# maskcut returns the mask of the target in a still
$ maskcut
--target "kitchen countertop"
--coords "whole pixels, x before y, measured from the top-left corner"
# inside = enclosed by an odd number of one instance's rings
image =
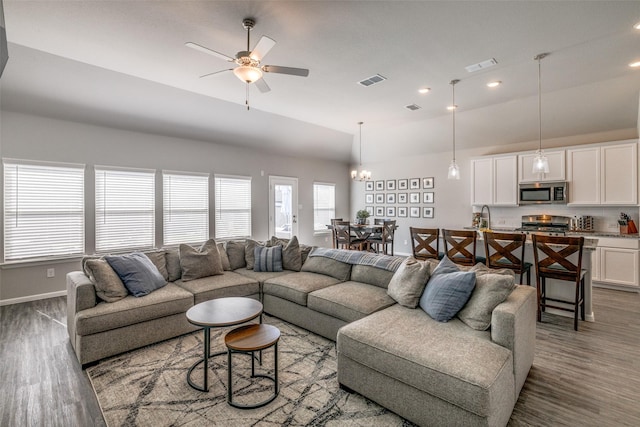
[[[594,231],[567,231],[565,236],[576,236],[595,237],[593,238],[602,237],[629,238],[636,239],[640,238],[640,236],[638,233],[630,234],[621,234],[618,232]],[[517,231],[516,227],[492,227],[491,230],[497,232],[515,232]],[[476,227],[462,227],[467,230],[478,230]]]

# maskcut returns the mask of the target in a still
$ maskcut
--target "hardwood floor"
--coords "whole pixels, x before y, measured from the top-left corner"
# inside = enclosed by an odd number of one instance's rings
[[[602,289],[594,289],[594,308],[596,323],[581,322],[579,332],[573,331],[572,319],[543,314],[543,323],[538,324],[535,361],[512,416],[509,426],[640,426],[640,295]],[[66,328],[66,299],[62,297],[45,300],[0,307],[0,426],[105,426],[102,415],[88,379],[76,360],[68,340]]]

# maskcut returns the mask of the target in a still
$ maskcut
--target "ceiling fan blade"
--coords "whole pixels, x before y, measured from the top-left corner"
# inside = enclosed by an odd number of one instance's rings
[[[259,91],[263,93],[269,92],[271,90],[263,78],[260,79],[254,82]]]
[[[228,71],[232,71],[233,69],[232,67],[231,69],[227,69],[221,70],[214,72],[210,73],[200,76],[200,78],[202,78],[214,75],[220,73]]]
[[[192,42],[186,42],[185,45],[186,46],[198,51],[214,56],[229,62],[233,62],[234,58],[224,54],[215,51]]]
[[[306,77],[309,75],[309,70],[300,68],[288,67],[272,65],[266,65],[262,67],[263,72],[268,72],[284,74]]]
[[[249,56],[254,60],[261,61],[264,56],[273,48],[276,43],[276,41],[266,36],[262,36],[262,37],[257,44]]]

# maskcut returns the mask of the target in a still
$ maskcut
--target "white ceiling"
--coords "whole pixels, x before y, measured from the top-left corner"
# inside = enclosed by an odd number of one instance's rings
[[[450,79],[462,79],[456,87],[457,118],[456,141],[459,148],[508,144],[537,140],[537,64],[532,57],[544,51],[552,54],[543,61],[543,132],[546,139],[637,127],[640,69],[631,69],[627,64],[640,58],[640,31],[632,28],[640,19],[640,2],[634,1],[407,1],[4,1],[10,59],[1,81],[3,108],[154,133],[263,148],[296,156],[307,155],[346,161],[357,154],[358,121],[363,121],[363,162],[380,161],[392,151],[397,156],[451,149],[451,113],[445,109],[451,102]],[[246,47],[246,34],[241,24],[243,17],[255,17],[252,45],[264,34],[278,41],[262,63],[311,69],[308,78],[266,73],[271,92],[263,94],[250,87],[251,112],[245,111],[245,86],[230,72],[202,79],[198,76],[230,67],[226,62],[183,46],[189,40],[232,56]],[[465,66],[495,57],[499,65],[474,73],[467,73]],[[379,72],[389,80],[367,88],[355,83]],[[494,90],[484,86],[490,79],[504,82]],[[424,85],[433,88],[426,96],[416,93]],[[415,103],[423,108],[412,112],[403,106]]]

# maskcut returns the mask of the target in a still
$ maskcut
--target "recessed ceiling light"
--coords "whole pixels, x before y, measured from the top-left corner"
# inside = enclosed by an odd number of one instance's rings
[[[431,89],[427,87],[422,87],[424,88],[420,88],[418,91],[420,94],[424,94],[428,93]]]
[[[498,86],[503,82],[500,81],[494,81],[487,83],[487,87],[492,88],[494,88]]]
[[[631,63],[628,65],[631,67],[640,67],[640,61],[636,61]]]
[[[447,106],[447,110],[451,111],[458,108],[458,106],[456,105],[449,105],[451,106]]]
[[[639,29],[640,31],[640,22],[639,22],[635,24],[634,27],[635,29]]]

